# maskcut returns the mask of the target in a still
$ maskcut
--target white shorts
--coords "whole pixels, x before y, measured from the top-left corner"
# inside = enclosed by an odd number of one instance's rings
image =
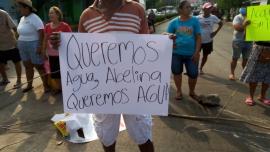
[[[96,132],[99,138],[104,145],[105,146],[109,146],[113,144],[115,142],[119,132],[120,118],[121,114],[96,114],[94,115],[93,116],[94,124]],[[152,119],[150,115],[123,115],[124,121],[129,135],[138,145],[143,144],[148,140],[152,140]]]

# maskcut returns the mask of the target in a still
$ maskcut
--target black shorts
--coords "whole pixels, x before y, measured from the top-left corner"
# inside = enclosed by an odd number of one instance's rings
[[[211,54],[211,53],[213,50],[213,42],[211,42],[207,43],[201,44],[201,50],[203,51],[203,55],[207,55]]]
[[[19,50],[16,48],[13,49],[4,51],[0,51],[0,63],[3,64],[7,64],[7,61],[11,60],[15,63],[19,62],[20,60],[21,62],[21,56],[20,58]]]
[[[54,79],[60,79],[61,77],[60,72],[60,68],[59,57],[57,56],[49,56],[49,61],[51,73],[51,78]]]

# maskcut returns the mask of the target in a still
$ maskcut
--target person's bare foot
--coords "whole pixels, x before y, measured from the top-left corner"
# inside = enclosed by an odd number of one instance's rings
[[[183,96],[181,92],[177,92],[175,98],[175,100],[182,100],[183,98]]]
[[[232,74],[229,75],[229,80],[234,81],[236,80],[235,76]]]
[[[193,94],[189,94],[190,97],[194,100],[201,104],[202,102],[202,98],[194,93]]]

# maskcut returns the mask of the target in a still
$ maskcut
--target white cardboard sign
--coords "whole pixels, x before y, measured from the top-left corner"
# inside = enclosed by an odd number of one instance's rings
[[[70,33],[61,33],[60,59],[61,77],[63,92],[63,96],[64,112],[81,113],[126,114],[143,114],[164,115],[168,115],[168,104],[169,96],[172,50],[172,42],[167,36],[163,35],[124,34],[115,33],[111,34]]]

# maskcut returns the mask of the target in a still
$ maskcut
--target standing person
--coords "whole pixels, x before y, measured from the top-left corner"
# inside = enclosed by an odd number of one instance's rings
[[[156,18],[154,11],[151,9],[150,13],[148,15],[148,25],[151,31],[151,33],[154,33],[155,31],[155,24],[154,26],[155,22],[155,18]]]
[[[204,74],[203,69],[204,66],[207,61],[208,56],[213,50],[213,38],[214,38],[221,28],[223,24],[221,20],[216,16],[211,14],[212,8],[213,10],[213,5],[209,2],[208,2],[204,4],[202,8],[203,8],[203,14],[199,15],[198,17],[200,24],[202,34],[202,41],[201,48],[203,52],[203,55],[200,67],[200,74]],[[213,32],[213,28],[214,24],[218,24],[218,28]]]
[[[35,14],[36,10],[32,5],[32,1],[30,0],[17,0],[17,2],[19,9],[20,13],[22,16],[19,23],[18,28],[19,39],[18,40],[18,46],[20,53],[26,72],[26,76],[28,84],[26,88],[23,89],[23,92],[27,92],[31,90],[34,87],[32,87],[34,72],[34,68],[37,70],[40,75],[43,82],[44,90],[44,92],[48,92],[49,88],[47,82],[47,77],[45,74],[45,70],[43,64],[44,60],[43,59],[44,55],[43,44],[44,31],[44,26],[42,20]]]
[[[244,22],[244,21],[246,18],[246,6],[248,5],[245,5],[241,7],[239,11],[240,14],[236,15],[233,20],[233,26],[234,30],[233,37],[232,45],[233,51],[232,60],[230,66],[230,71],[229,80],[234,80],[236,79],[235,74],[235,69],[237,65],[237,62],[241,55],[242,55],[242,68],[244,68],[246,64],[250,53],[252,48],[252,42],[249,42],[245,41],[245,32],[246,26],[250,23],[248,22]]]
[[[15,86],[14,84],[14,88],[16,88],[20,86],[21,82],[21,59],[19,54],[19,50],[16,47],[16,41],[15,34],[17,30],[16,29],[16,25],[8,14],[8,13],[3,10],[0,9],[0,71],[2,78],[2,80],[0,82],[0,86],[2,86],[6,85],[11,82],[8,79],[6,72],[6,67],[5,69],[8,60],[12,60],[15,66],[15,68],[17,76],[17,80]]]
[[[56,94],[61,92],[61,85],[60,78],[61,78],[60,74],[59,53],[57,50],[53,49],[49,39],[51,34],[54,32],[70,32],[72,31],[70,26],[66,23],[61,20],[63,20],[63,16],[62,12],[58,7],[54,6],[49,9],[49,13],[50,23],[46,24],[44,31],[45,35],[45,44],[47,52],[49,59],[50,66],[51,72],[51,77],[53,81],[54,79],[56,86],[56,88],[52,90],[53,92],[51,93]]]
[[[174,78],[175,84],[177,88],[177,94],[175,98],[177,100],[181,100],[183,96],[182,97],[182,92],[181,88],[182,84],[182,79],[183,65],[185,65],[188,77],[189,91],[189,96],[195,100],[199,102],[202,100],[198,97],[195,92],[195,87],[197,82],[198,72],[198,64],[200,56],[201,38],[200,25],[198,19],[195,17],[190,16],[191,12],[191,7],[190,3],[186,0],[179,2],[179,16],[171,21],[168,26],[167,32],[176,35],[176,38],[172,58],[172,71]]]
[[[88,7],[81,15],[79,23],[79,27],[78,31],[85,33],[119,33],[142,34],[149,34],[149,28],[148,30],[147,20],[145,16],[145,12],[142,6],[138,3],[133,1],[127,0],[95,0],[92,6]],[[139,146],[140,152],[153,152],[154,150],[151,133],[152,131],[152,123],[151,116],[147,115],[124,115],[123,116],[128,132],[131,137]],[[103,145],[104,151],[109,152],[115,152],[116,139],[118,135],[119,130],[120,118],[120,114],[94,114],[94,123],[95,129],[99,138]],[[55,49],[59,44],[59,34],[55,34],[50,37]]]
[[[240,80],[249,84],[249,96],[245,99],[245,103],[248,105],[253,106],[255,103],[254,99],[254,95],[256,90],[257,84],[260,83],[262,84],[261,89],[260,95],[257,99],[267,105],[270,105],[270,99],[266,97],[266,93],[269,87],[270,83],[270,43],[269,41],[267,42],[255,42],[254,47],[253,45],[252,51],[248,60],[247,64],[242,73]]]

